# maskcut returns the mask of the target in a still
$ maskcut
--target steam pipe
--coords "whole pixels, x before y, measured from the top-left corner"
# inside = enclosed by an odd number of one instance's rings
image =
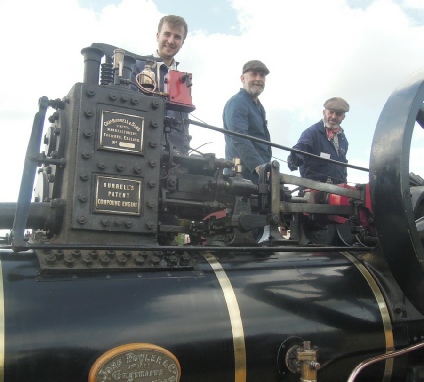
[[[25,158],[20,190],[19,192],[12,232],[13,234],[13,240],[12,247],[16,250],[25,246],[24,235],[31,202],[33,185],[38,164],[37,161],[39,154],[39,149],[42,135],[46,112],[49,105],[49,99],[44,96],[39,99],[39,111],[35,114],[33,124],[32,130]]]
[[[305,187],[306,188],[310,188],[315,190],[327,192],[339,195],[358,200],[362,199],[360,190],[353,189],[341,187],[340,186],[328,183],[317,182],[309,179],[301,178],[296,176],[280,173],[280,181],[285,184],[291,184]]]
[[[406,348],[377,356],[369,359],[362,362],[353,370],[348,379],[347,382],[354,382],[361,370],[375,363],[383,360],[400,356],[410,352],[424,347],[424,342],[419,343]]]
[[[26,229],[42,229],[46,226],[49,214],[51,208],[50,203],[41,202],[39,203],[31,203],[29,208],[29,212],[27,220],[25,226]],[[17,203],[10,202],[12,203],[0,203],[0,229],[9,229],[13,224],[15,217],[17,207]]]
[[[124,57],[123,66],[123,70],[122,77],[126,80],[130,81],[133,70],[133,68],[136,62],[136,59],[133,57],[129,55],[125,55]],[[128,86],[130,86],[129,83]]]
[[[101,60],[105,53],[100,49],[93,47],[87,47],[83,49],[82,48],[81,53],[84,57],[84,69],[83,82],[89,85],[98,85],[99,81]]]
[[[166,199],[167,206],[168,205],[170,205],[182,207],[189,207],[206,208],[210,208],[223,209],[229,207],[229,205],[223,203],[215,202],[201,202],[185,200],[171,199]]]

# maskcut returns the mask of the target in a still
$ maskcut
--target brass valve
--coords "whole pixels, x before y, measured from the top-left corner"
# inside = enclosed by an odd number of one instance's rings
[[[242,170],[241,159],[239,158],[234,158],[233,161],[234,169],[234,173],[237,174],[241,174]]]
[[[320,365],[317,361],[318,357],[318,350],[315,348],[311,348],[311,344],[310,341],[304,341],[302,345],[295,345],[289,349],[286,355],[286,364],[289,370],[294,373],[300,373],[300,382],[317,382],[317,371],[320,367]]]

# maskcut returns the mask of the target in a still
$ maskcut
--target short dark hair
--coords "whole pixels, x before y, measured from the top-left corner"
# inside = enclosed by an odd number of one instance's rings
[[[169,24],[174,27],[181,27],[181,25],[184,29],[184,34],[183,39],[184,41],[187,36],[188,31],[188,27],[187,24],[183,17],[174,15],[169,15],[162,17],[158,25],[158,32],[159,34],[162,28],[162,27],[165,22]]]

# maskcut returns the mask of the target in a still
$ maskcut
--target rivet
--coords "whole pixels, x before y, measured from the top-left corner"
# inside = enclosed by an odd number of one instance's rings
[[[72,257],[75,258],[79,258],[81,257],[81,253],[80,250],[72,250],[71,253]]]
[[[83,150],[81,154],[84,159],[89,159],[91,157],[91,153],[87,150]]]
[[[152,256],[150,260],[150,262],[151,264],[156,266],[160,264],[161,259],[160,258],[156,256]]]
[[[110,262],[110,258],[106,255],[103,255],[102,257],[101,255],[100,262],[103,266],[107,266]]]
[[[86,195],[82,194],[78,196],[79,201],[81,202],[85,202],[89,199],[88,198]]]
[[[105,252],[106,256],[108,256],[110,258],[114,258],[116,254],[117,253],[113,250],[109,250]]]
[[[116,165],[116,169],[119,171],[123,171],[125,169],[125,165],[121,162],[118,162]]]
[[[79,216],[77,220],[78,220],[78,223],[83,224],[84,224],[88,221],[87,220],[85,216]]]
[[[125,251],[121,254],[127,258],[127,259],[132,257],[132,252],[130,251]]]
[[[156,207],[156,201],[152,200],[149,200],[148,203],[148,207],[152,208]]]
[[[137,265],[141,265],[144,264],[145,260],[144,256],[139,255],[134,259],[136,260],[134,260]]]
[[[86,92],[88,96],[92,97],[93,95],[94,97],[95,93],[94,89],[90,87],[91,88],[88,88]]]
[[[151,221],[147,221],[149,222],[146,222],[146,226],[149,230],[153,230],[155,227],[155,223]]]
[[[142,167],[138,166],[137,166],[135,167],[134,168],[134,173],[139,174],[142,172]]]
[[[56,261],[56,255],[54,254],[48,254],[46,257],[46,262],[48,266],[53,266]]]
[[[148,181],[148,184],[150,188],[154,188],[157,184],[157,181],[154,179],[152,179]]]
[[[66,255],[64,261],[65,265],[68,267],[73,267],[74,265],[74,258],[70,255]]]
[[[98,257],[98,251],[96,250],[93,250],[89,251],[88,255],[93,259],[97,259]]]
[[[128,258],[122,255],[119,255],[117,258],[117,262],[119,266],[125,266],[127,262]]]
[[[82,260],[83,264],[87,267],[91,267],[93,262],[93,261],[92,257],[88,254],[87,254],[83,256]]]
[[[101,224],[104,226],[109,226],[111,222],[110,219],[106,218],[102,218],[101,220]]]
[[[55,254],[57,259],[60,260],[62,260],[64,257],[64,251],[62,249],[58,249]]]

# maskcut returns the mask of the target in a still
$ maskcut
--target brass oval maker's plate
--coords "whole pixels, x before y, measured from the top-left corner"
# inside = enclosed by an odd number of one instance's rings
[[[124,345],[111,349],[98,358],[92,367],[89,374],[89,382],[117,381],[128,382],[179,382],[181,375],[181,368],[177,358],[169,351],[156,345],[145,343],[134,343]]]

